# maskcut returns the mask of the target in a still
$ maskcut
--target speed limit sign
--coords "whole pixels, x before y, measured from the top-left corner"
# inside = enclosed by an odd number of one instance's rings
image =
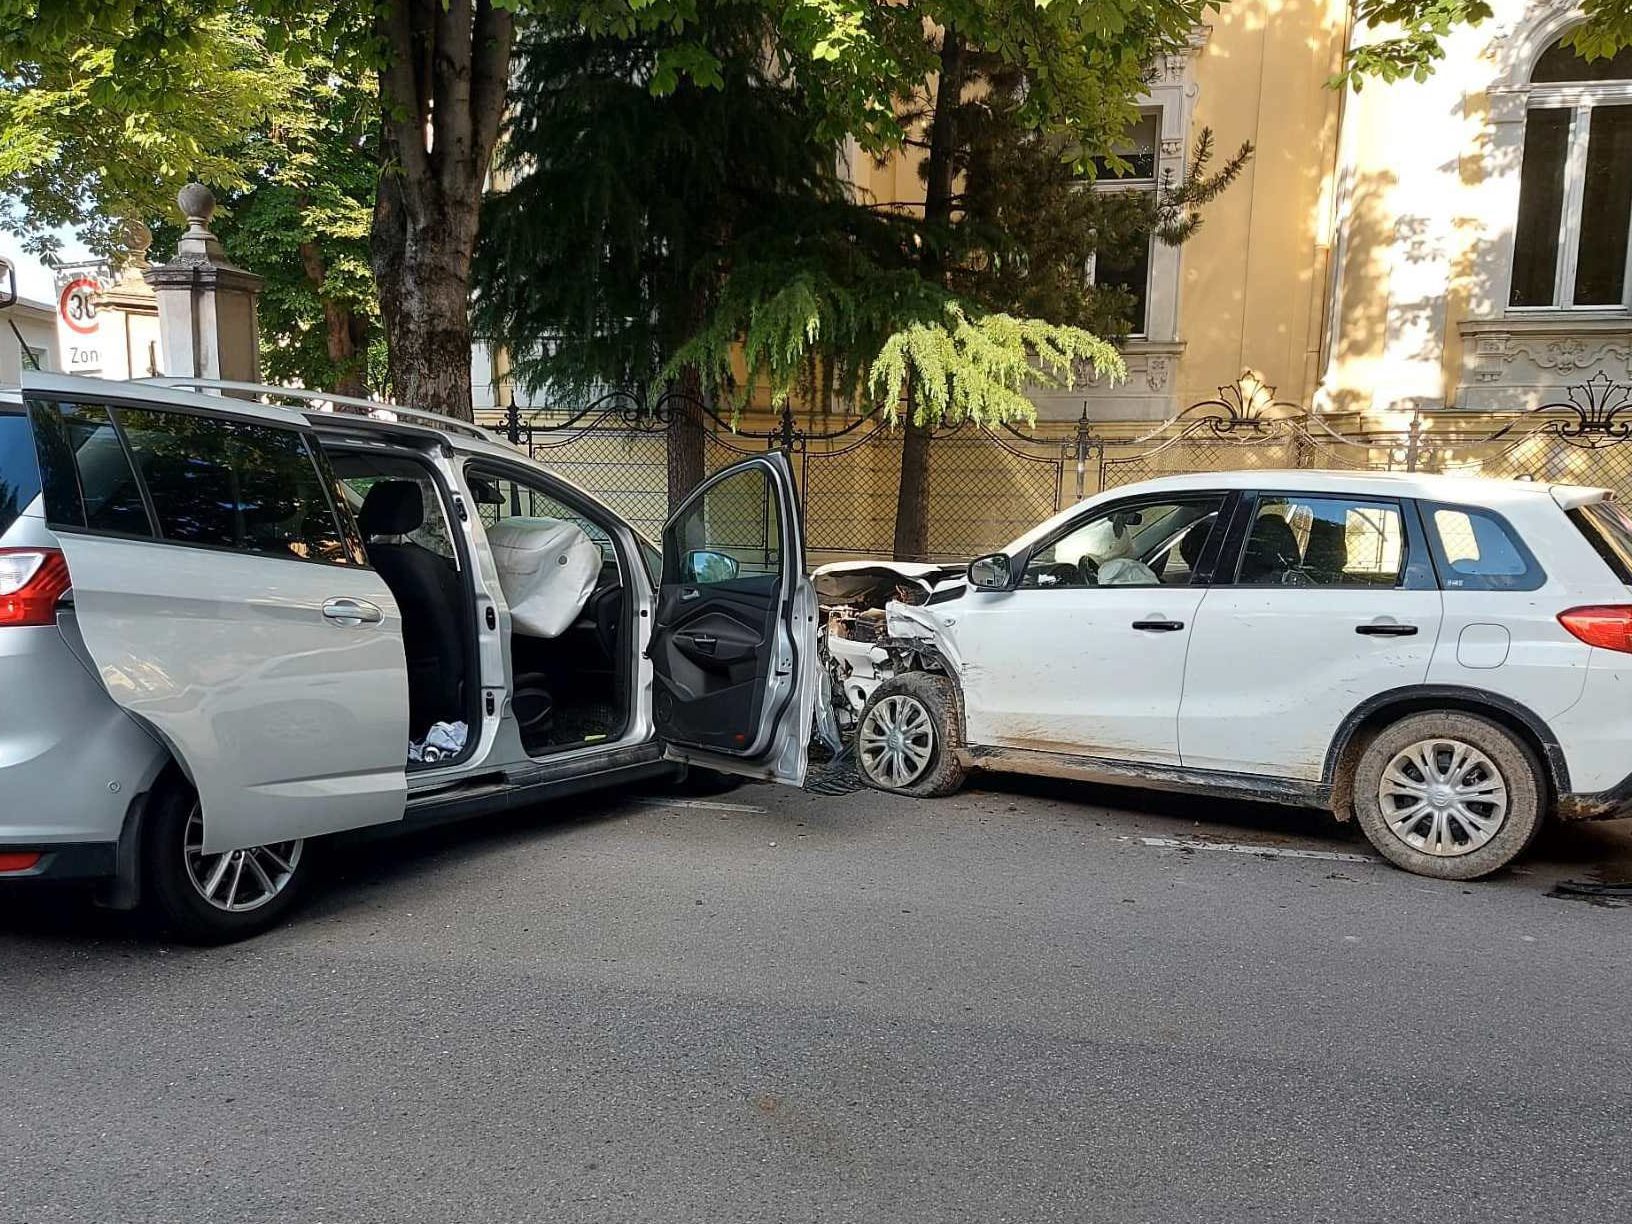
[[[73,332],[87,336],[95,334],[98,330],[97,313],[95,299],[100,289],[98,280],[88,277],[78,277],[65,284],[59,294],[58,312],[62,323]]]

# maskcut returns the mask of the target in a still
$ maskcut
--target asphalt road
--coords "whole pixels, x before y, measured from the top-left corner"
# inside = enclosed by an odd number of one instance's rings
[[[1632,1216],[1632,912],[1547,895],[1561,877],[1632,876],[1632,825],[1554,832],[1519,872],[1472,887],[1423,881],[1368,860],[1279,854],[1363,855],[1363,843],[1312,813],[1013,780],[932,804],[863,793],[826,797],[753,786],[691,808],[616,798],[345,851],[310,907],[291,926],[251,944],[207,952],[141,941],[113,917],[37,896],[0,902],[0,1221],[880,1221],[1624,1220]]]

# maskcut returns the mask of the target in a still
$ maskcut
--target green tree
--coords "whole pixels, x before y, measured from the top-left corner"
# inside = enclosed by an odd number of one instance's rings
[[[49,229],[72,226],[98,253],[118,252],[124,223],[170,217],[177,189],[193,175],[224,191],[244,190],[251,184],[241,155],[246,134],[269,126],[285,114],[284,100],[297,85],[300,74],[280,57],[268,55],[259,22],[239,11],[199,11],[192,20],[161,5],[140,13],[135,3],[82,6],[0,0],[0,199],[5,224],[38,253],[50,254],[56,246]]]
[[[1358,88],[1369,78],[1391,81],[1402,79],[1425,80],[1444,56],[1444,39],[1459,27],[1480,24],[1494,13],[1487,0],[1356,0],[1355,17],[1364,28],[1379,32],[1377,36],[1350,49],[1336,83],[1348,83]],[[1580,0],[1585,21],[1569,33],[1570,42],[1588,59],[1603,58],[1632,43],[1632,0]]]
[[[202,12],[197,22],[169,30],[148,12],[113,5],[60,30],[49,21],[49,6],[0,9],[7,73],[0,87],[0,195],[9,225],[40,253],[50,253],[57,239],[45,227],[73,227],[96,252],[117,258],[127,219],[150,224],[161,243],[174,233],[174,196],[179,185],[196,176],[214,187],[222,206],[216,225],[231,258],[266,277],[261,319],[263,361],[268,377],[361,394],[377,316],[367,245],[378,160],[376,92],[371,76],[355,80],[338,71],[326,24],[308,19],[280,27],[272,50],[264,20],[247,9]],[[152,43],[143,36],[162,29],[168,37]]]

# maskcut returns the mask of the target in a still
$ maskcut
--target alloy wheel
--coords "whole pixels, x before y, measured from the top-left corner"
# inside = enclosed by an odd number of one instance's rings
[[[1396,752],[1383,769],[1378,788],[1379,807],[1390,831],[1413,850],[1440,857],[1455,857],[1473,852],[1488,843],[1502,827],[1508,812],[1508,787],[1494,761],[1479,749],[1458,739],[1435,738],[1420,740]]]
[[[185,825],[184,857],[188,878],[197,892],[209,905],[224,912],[241,913],[259,909],[283,892],[295,875],[305,846],[302,839],[213,854],[203,852],[203,823],[200,809],[195,804]]]
[[[934,722],[927,709],[913,697],[895,693],[881,700],[867,713],[858,732],[857,749],[862,767],[871,778],[885,786],[904,787],[918,780],[930,766],[934,748]]]

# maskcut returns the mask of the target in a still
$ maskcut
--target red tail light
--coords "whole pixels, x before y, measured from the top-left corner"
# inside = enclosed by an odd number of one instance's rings
[[[70,586],[68,570],[62,554],[55,549],[0,549],[0,626],[41,626],[54,624],[56,604]]]
[[[0,874],[19,873],[34,869],[42,857],[42,853],[36,852],[8,852],[0,854]]]
[[[1632,606],[1618,605],[1600,605],[1572,608],[1558,615],[1558,620],[1573,636],[1590,645],[1614,651],[1632,653]]]

